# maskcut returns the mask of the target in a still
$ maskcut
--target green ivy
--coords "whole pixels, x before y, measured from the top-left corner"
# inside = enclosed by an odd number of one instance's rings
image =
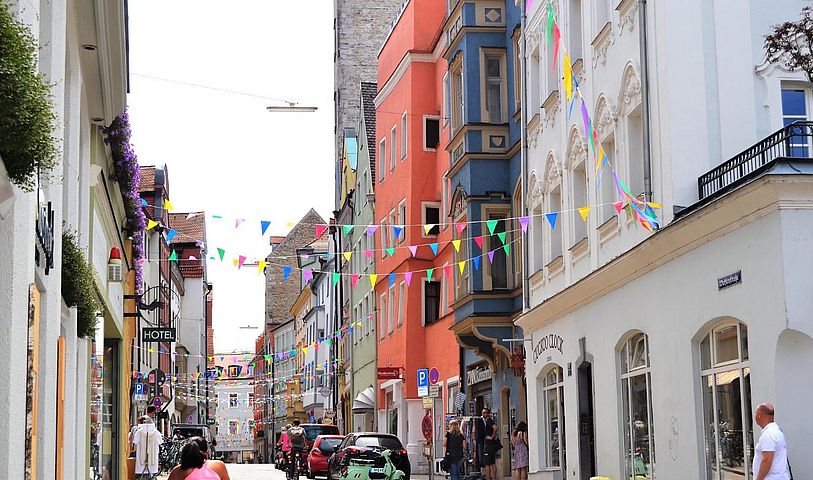
[[[55,167],[57,155],[57,142],[53,135],[56,119],[49,85],[37,68],[37,42],[27,26],[14,19],[5,0],[0,0],[0,153],[11,181],[26,191],[32,191],[36,184],[36,173],[45,173]]]
[[[97,317],[100,307],[96,293],[91,265],[78,245],[76,234],[66,229],[63,233],[62,244],[62,296],[66,304],[70,307],[77,307],[77,335],[82,338],[92,338],[95,334],[97,323]]]

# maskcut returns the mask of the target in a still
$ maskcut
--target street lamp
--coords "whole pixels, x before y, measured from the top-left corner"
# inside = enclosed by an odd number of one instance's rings
[[[318,107],[312,106],[299,106],[297,102],[285,101],[283,102],[288,104],[284,106],[267,106],[266,108],[268,112],[276,113],[277,112],[294,112],[311,113],[317,111]]]

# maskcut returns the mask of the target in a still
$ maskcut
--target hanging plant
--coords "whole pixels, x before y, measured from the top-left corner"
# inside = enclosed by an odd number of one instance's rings
[[[53,135],[56,119],[49,85],[37,68],[37,42],[28,27],[14,18],[6,1],[0,0],[0,153],[10,180],[25,191],[32,191],[36,185],[36,175],[51,170],[56,164],[57,142]]]
[[[131,132],[128,114],[126,110],[114,120],[109,127],[103,128],[102,131],[105,135],[105,142],[110,146],[114,167],[113,177],[120,187],[124,200],[124,205],[127,218],[127,231],[132,240],[133,260],[135,275],[136,293],[142,293],[144,252],[143,241],[143,233],[146,227],[146,218],[142,208],[142,203],[139,191],[140,177],[140,171],[138,161],[130,142]]]
[[[61,277],[62,281],[62,296],[67,306],[77,308],[77,335],[81,338],[92,338],[95,334],[97,323],[97,317],[100,307],[96,293],[91,265],[78,244],[77,238],[75,233],[66,229],[63,233],[62,242],[63,247]]]

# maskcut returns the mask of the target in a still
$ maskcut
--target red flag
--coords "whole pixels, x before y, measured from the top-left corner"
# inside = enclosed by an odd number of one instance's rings
[[[556,68],[556,65],[558,57],[558,52],[561,35],[559,30],[558,23],[554,23],[553,29],[554,45],[554,52],[552,64],[552,68],[555,72]]]
[[[319,239],[324,233],[326,231],[328,226],[324,224],[316,224],[315,226],[315,230],[316,238]]]

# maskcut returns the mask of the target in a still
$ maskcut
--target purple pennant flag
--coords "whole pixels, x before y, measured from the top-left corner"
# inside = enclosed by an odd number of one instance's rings
[[[408,248],[414,258],[415,254],[416,256],[417,249],[418,247],[414,245],[409,245]]]
[[[583,119],[584,127],[584,133],[589,139],[590,134],[591,136],[590,129],[590,119],[585,100],[582,98],[581,110]]]
[[[529,223],[529,217],[525,216],[519,218],[519,222],[523,233],[527,232],[528,227]]]
[[[303,272],[303,280],[306,284],[307,283],[311,280],[313,276],[312,269],[304,269]]]
[[[410,286],[413,273],[414,272],[408,271],[410,272],[405,272],[405,278],[407,286]]]
[[[487,253],[490,262],[493,263],[494,251],[495,250],[492,250]]]
[[[374,225],[370,225],[367,229],[367,235],[369,236],[373,236],[377,230],[378,228],[378,226]]]

